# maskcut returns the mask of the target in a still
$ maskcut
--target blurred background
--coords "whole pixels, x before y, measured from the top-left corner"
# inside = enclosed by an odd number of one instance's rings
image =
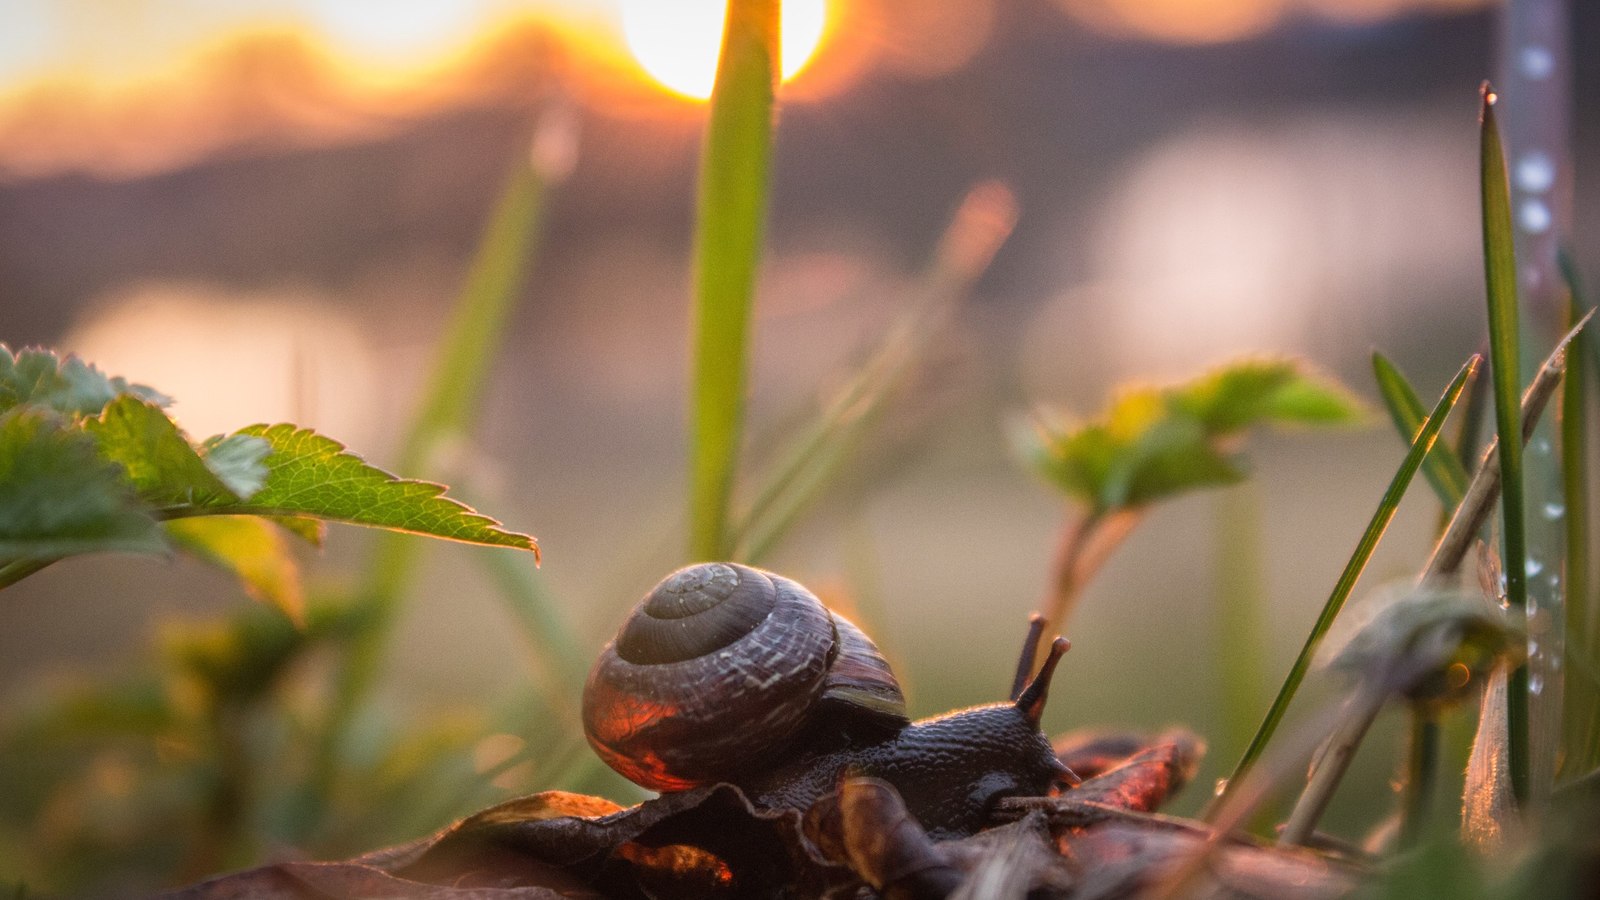
[[[1496,5],[1470,0],[790,0],[765,260],[755,321],[749,467],[756,467],[871,353],[913,298],[947,223],[975,184],[1016,224],[868,445],[765,563],[856,609],[893,656],[918,716],[1002,697],[1027,615],[1043,594],[1064,503],[1015,462],[1006,428],[1037,404],[1088,416],[1127,379],[1175,380],[1242,353],[1295,353],[1372,398],[1368,354],[1382,347],[1432,400],[1484,332],[1477,184],[1477,84],[1495,73]],[[541,539],[541,581],[589,658],[643,592],[682,560],[690,234],[698,147],[717,36],[716,9],[696,31],[692,4],[621,0],[227,0],[11,0],[0,7],[0,342],[65,349],[177,398],[173,413],[197,438],[265,420],[307,423],[390,466],[479,233],[541,116],[562,115],[572,171],[550,194],[541,243],[490,383],[482,427],[454,456],[478,508]],[[1252,482],[1160,508],[1115,556],[1081,603],[1047,726],[1186,724],[1211,738],[1213,759],[1184,809],[1194,809],[1242,749],[1404,451],[1377,414],[1365,428],[1252,440]],[[186,560],[87,558],[60,563],[0,597],[0,718],[29,715],[73,685],[115,681],[148,664],[172,629],[236,615],[251,603],[228,577]],[[509,769],[484,712],[538,679],[541,669],[473,555],[499,551],[433,547],[385,654],[371,714],[394,733],[445,715],[471,722],[437,749],[496,779],[488,798],[549,787],[557,775],[533,757]],[[1600,164],[1600,6],[1575,2],[1576,172]],[[1245,663],[1255,696],[1222,696],[1217,627],[1243,558],[1258,648]],[[1429,546],[1436,506],[1415,488],[1358,591],[1417,572]],[[372,534],[335,527],[322,554],[304,558],[312,586],[336,584],[361,562]],[[1387,794],[1394,743],[1378,737],[1380,752],[1337,801],[1353,811]],[[1574,213],[1578,262],[1595,271],[1600,214],[1581,180]],[[98,780],[75,798],[137,792],[135,771],[94,756]],[[8,863],[28,872],[29,826],[14,823]]]

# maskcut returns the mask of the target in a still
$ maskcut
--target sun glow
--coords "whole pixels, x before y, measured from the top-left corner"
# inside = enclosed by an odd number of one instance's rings
[[[622,0],[621,18],[624,37],[636,61],[656,80],[674,92],[697,99],[710,98],[726,11],[726,0],[676,0],[668,4],[655,0]],[[786,0],[781,7],[781,73],[785,81],[795,75],[810,61],[825,31],[827,0]]]

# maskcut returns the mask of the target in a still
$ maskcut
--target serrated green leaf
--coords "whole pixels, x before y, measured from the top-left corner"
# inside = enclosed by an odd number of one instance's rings
[[[245,516],[208,516],[179,519],[163,523],[166,532],[180,548],[235,575],[247,593],[254,598],[275,606],[293,621],[304,623],[304,598],[298,565],[288,547],[285,534],[268,519]]]
[[[303,516],[414,533],[470,543],[523,549],[539,553],[533,537],[505,530],[495,521],[444,495],[445,487],[435,483],[401,479],[370,465],[334,440],[290,424],[250,426],[238,433],[265,439],[273,451],[266,461],[269,472],[265,485],[249,500],[235,504],[210,506],[208,512],[287,516]]]
[[[0,415],[0,559],[46,559],[97,551],[162,552],[167,548],[156,522],[141,508],[121,478],[119,470],[99,457],[95,440],[56,414],[40,408],[20,407]]]
[[[1025,457],[1049,482],[1098,511],[1143,505],[1186,491],[1238,482],[1245,475],[1240,455],[1229,452],[1232,439],[1251,427],[1269,424],[1329,424],[1350,421],[1360,414],[1360,405],[1348,392],[1331,381],[1307,374],[1296,361],[1250,359],[1225,366],[1187,383],[1168,387],[1140,387],[1122,391],[1099,418],[1065,429],[1041,423],[1037,437],[1022,444]]]
[[[0,413],[24,404],[44,407],[69,416],[97,416],[110,401],[121,395],[130,394],[159,405],[169,405],[169,399],[148,387],[129,383],[123,378],[106,376],[95,367],[70,354],[59,358],[54,352],[38,348],[25,348],[14,353],[5,344],[0,344]]]
[[[160,408],[135,396],[124,395],[110,401],[98,418],[86,420],[84,428],[98,443],[100,456],[121,466],[125,479],[144,501],[156,507],[198,507],[233,504],[241,499],[213,471],[171,419]],[[227,464],[235,470],[244,468],[236,460]],[[257,461],[255,465],[264,474],[266,468]]]

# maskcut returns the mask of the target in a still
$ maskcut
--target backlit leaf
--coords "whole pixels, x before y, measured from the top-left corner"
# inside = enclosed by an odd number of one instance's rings
[[[1041,422],[1033,436],[1023,438],[1023,452],[1036,470],[1062,490],[1098,511],[1146,504],[1184,491],[1233,483],[1245,477],[1242,459],[1231,447],[1232,440],[1253,426],[1272,424],[1327,424],[1351,421],[1360,414],[1361,405],[1338,384],[1308,373],[1295,361],[1250,359],[1230,364],[1187,383],[1168,387],[1139,387],[1121,392],[1098,419],[1067,427]]]
[[[109,403],[98,418],[85,421],[85,430],[97,440],[101,457],[121,465],[126,480],[143,499],[156,507],[199,507],[235,503],[241,498],[213,471],[171,419],[161,409],[137,397],[125,394]],[[259,461],[266,448],[260,439],[251,439],[252,448],[230,438],[231,443],[217,446],[225,450],[224,469],[235,483],[247,487],[262,480],[266,471]],[[246,463],[247,452],[255,453],[254,463]],[[252,464],[256,472],[247,471]]]
[[[465,542],[538,551],[533,537],[503,529],[499,523],[444,495],[445,487],[435,483],[401,479],[370,465],[332,439],[289,424],[251,426],[238,433],[263,439],[273,448],[265,463],[269,471],[265,485],[246,502],[211,506],[212,511],[284,516],[303,516],[409,532]]]
[[[73,427],[60,416],[42,409],[22,407],[0,415],[0,559],[49,558],[96,551],[162,552],[166,545],[157,524],[139,505],[120,477],[119,469],[98,457],[94,439]]]
[[[209,516],[178,519],[166,522],[165,529],[176,545],[202,559],[235,575],[247,593],[278,608],[297,623],[304,620],[304,599],[298,565],[288,547],[286,536],[273,522],[262,518],[245,516]]]
[[[167,405],[170,400],[152,389],[141,385],[132,384],[119,377],[109,377],[74,355],[58,357],[54,352],[37,348],[25,348],[15,353],[0,343],[0,413],[25,404],[45,407],[70,416],[97,416],[109,402],[120,395],[131,394],[158,405]]]

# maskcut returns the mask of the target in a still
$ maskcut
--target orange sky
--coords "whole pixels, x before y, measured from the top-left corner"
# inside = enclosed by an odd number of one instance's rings
[[[469,99],[485,87],[474,65],[497,50],[504,56],[510,35],[542,34],[526,46],[558,47],[563,76],[602,77],[633,92],[659,90],[629,55],[621,24],[622,0],[173,0],[8,0],[0,5],[0,178],[79,168],[110,174],[136,174],[172,166],[216,147],[268,137],[318,141],[368,133],[386,120]],[[829,96],[869,66],[888,65],[907,75],[932,75],[965,64],[987,39],[1001,0],[828,0],[828,27],[814,61],[795,81],[797,96]],[[1070,20],[1115,40],[1216,43],[1257,37],[1285,20],[1364,22],[1416,11],[1451,12],[1482,5],[1489,0],[1053,0]],[[687,0],[646,0],[655,7]]]

